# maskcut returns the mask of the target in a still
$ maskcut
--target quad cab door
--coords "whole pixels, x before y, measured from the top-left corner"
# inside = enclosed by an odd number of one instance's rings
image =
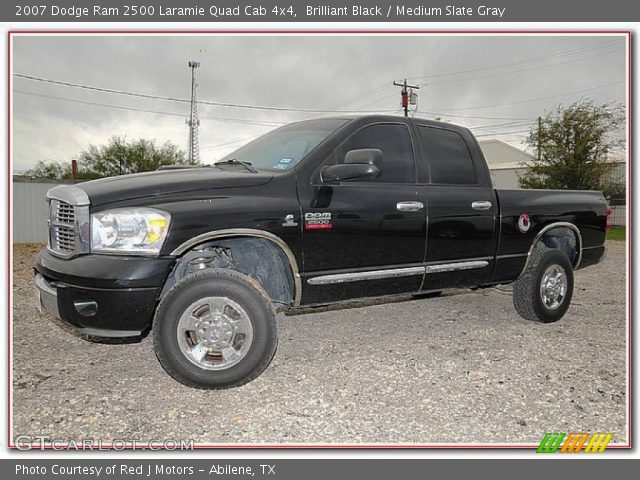
[[[304,256],[303,273],[303,304],[321,304],[353,298],[377,296],[418,291],[422,285],[424,270],[426,227],[426,192],[420,192],[416,184],[415,150],[409,121],[367,123],[347,137],[315,170],[310,177],[298,178],[298,193],[301,206]],[[375,166],[379,171],[376,177],[334,180],[323,178],[326,167],[348,163],[365,149],[378,149],[382,158],[376,157]],[[353,155],[347,153],[360,150]]]
[[[422,289],[426,291],[454,287],[473,287],[487,282],[493,267],[497,239],[495,234],[498,210],[497,201],[481,151],[470,133],[456,131],[430,125],[422,125],[418,122],[416,128],[422,152],[423,164],[427,169],[428,182],[420,187],[420,192],[425,196],[428,207],[428,228],[425,277]]]

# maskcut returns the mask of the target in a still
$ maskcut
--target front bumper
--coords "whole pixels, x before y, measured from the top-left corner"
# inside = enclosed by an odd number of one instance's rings
[[[37,307],[42,311],[46,311],[82,333],[104,337],[128,337],[137,336],[144,332],[151,324],[160,292],[173,264],[173,258],[118,257],[103,255],[88,255],[68,260],[59,259],[45,250],[40,253],[35,269],[35,286]]]

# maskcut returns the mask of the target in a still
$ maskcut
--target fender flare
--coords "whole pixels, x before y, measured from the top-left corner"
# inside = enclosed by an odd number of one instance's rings
[[[538,233],[534,239],[528,251],[524,267],[518,278],[522,276],[528,267],[532,253],[536,245],[545,234],[554,229],[559,228],[567,228],[574,233],[576,240],[577,258],[573,267],[574,271],[578,268],[581,262],[583,249],[583,242],[581,234],[578,228],[575,224],[568,222],[554,222],[543,227]]]
[[[287,258],[291,269],[294,281],[294,306],[299,306],[302,295],[302,282],[297,261],[292,251],[284,240],[272,233],[255,229],[238,228],[236,229],[225,229],[208,232],[198,235],[188,240],[177,247],[170,254],[174,256],[179,256],[190,250],[194,247],[202,243],[216,239],[236,237],[254,237],[268,240],[280,248]]]

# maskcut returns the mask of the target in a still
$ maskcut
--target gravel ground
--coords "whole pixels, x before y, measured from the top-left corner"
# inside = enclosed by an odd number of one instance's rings
[[[515,312],[508,289],[450,292],[439,298],[360,306],[345,310],[328,310],[278,318],[279,348],[271,366],[258,379],[243,387],[224,391],[200,391],[181,386],[164,373],[154,355],[150,338],[128,345],[95,345],[69,333],[47,316],[40,317],[34,306],[30,271],[37,247],[16,247],[14,258],[13,374],[13,434],[46,434],[61,440],[101,439],[112,440],[192,439],[202,444],[373,444],[538,443],[545,431],[613,431],[613,442],[626,441],[625,260],[624,242],[609,242],[607,257],[599,266],[577,271],[573,306],[560,322],[546,326],[521,320]]]

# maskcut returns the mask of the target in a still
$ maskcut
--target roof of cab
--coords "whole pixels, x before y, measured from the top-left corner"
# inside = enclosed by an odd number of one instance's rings
[[[443,122],[421,118],[411,117],[407,117],[396,115],[352,115],[320,117],[291,123],[301,123],[305,121],[322,120],[339,120],[364,122],[365,121],[390,122],[396,122],[399,120],[409,120],[420,124],[434,127],[445,128],[456,131],[464,131],[468,133],[469,129],[463,126],[450,123]]]

